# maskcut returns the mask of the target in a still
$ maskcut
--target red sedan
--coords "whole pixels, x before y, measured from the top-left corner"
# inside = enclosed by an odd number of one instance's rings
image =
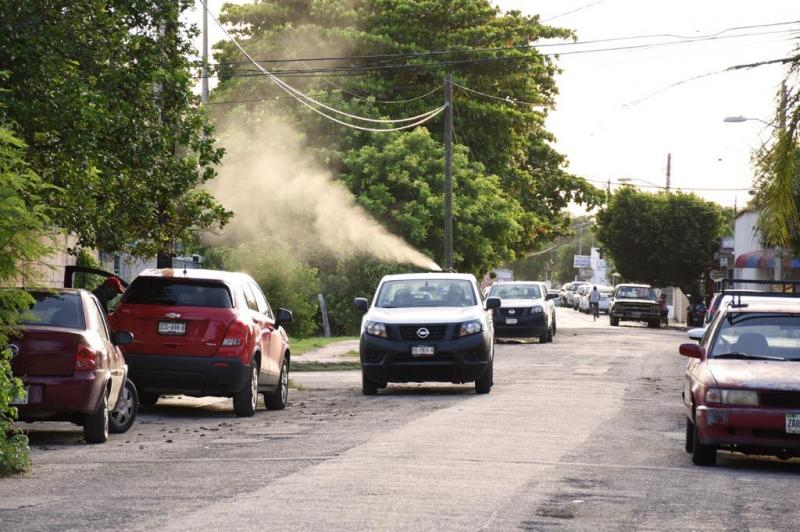
[[[62,289],[53,291],[29,292],[35,301],[19,333],[11,339],[10,346],[13,356],[11,363],[13,374],[24,381],[25,394],[14,401],[21,421],[69,421],[82,426],[85,440],[89,443],[102,443],[107,440],[109,431],[123,432],[129,428],[135,419],[138,402],[135,388],[126,380],[127,366],[118,345],[129,343],[134,339],[129,331],[112,333],[98,299],[86,290]]]
[[[680,345],[680,354],[691,358],[686,370],[683,397],[687,417],[685,446],[695,465],[715,465],[718,449],[750,454],[773,455],[783,459],[800,456],[800,332],[800,299],[775,294],[769,303],[743,303],[735,297],[727,307],[721,310],[705,332],[699,344],[689,343]]]

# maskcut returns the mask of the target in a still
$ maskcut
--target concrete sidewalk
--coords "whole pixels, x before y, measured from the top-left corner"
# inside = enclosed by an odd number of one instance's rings
[[[359,339],[347,340],[332,343],[324,347],[307,351],[301,355],[297,355],[296,361],[302,363],[309,363],[313,362],[322,363],[330,363],[353,362],[358,361],[358,357],[346,354],[355,350],[356,354],[359,350]]]

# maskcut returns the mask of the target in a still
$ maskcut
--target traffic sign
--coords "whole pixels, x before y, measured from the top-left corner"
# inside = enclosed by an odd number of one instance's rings
[[[573,268],[584,268],[590,266],[591,258],[589,255],[574,255],[573,264]]]

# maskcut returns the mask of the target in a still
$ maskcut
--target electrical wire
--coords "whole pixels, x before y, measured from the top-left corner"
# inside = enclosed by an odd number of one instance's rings
[[[496,96],[484,93],[453,82],[453,86],[457,87],[468,92],[476,94],[484,97],[509,103],[525,105],[533,106],[542,105],[529,102],[524,101],[509,97],[504,97]]]
[[[309,109],[334,122],[344,126],[364,131],[375,132],[385,132],[396,131],[413,128],[430,120],[448,107],[446,103],[438,108],[416,116],[400,119],[374,119],[351,114],[324,104],[305,94],[284,82],[258,64],[210,11],[204,0],[199,0],[208,14],[220,28],[227,37],[251,63],[259,69],[263,74],[268,76],[276,85]],[[398,123],[413,122],[402,126],[389,128],[372,128],[357,125],[340,120],[321,111],[313,105],[317,105],[327,110],[355,120],[373,123]]]
[[[732,31],[737,31],[799,24],[800,20],[793,20],[780,22],[727,28],[713,33],[693,36],[667,33],[638,35],[595,39],[591,40],[553,43],[530,44],[489,48],[437,50],[422,52],[412,52],[388,54],[357,55],[351,56],[335,56],[307,58],[267,59],[257,60],[258,63],[280,63],[326,61],[363,60],[369,60],[425,57],[435,55],[446,55],[460,53],[479,53],[498,52],[519,49],[545,48],[582,46],[582,45],[657,38],[671,38],[686,42],[708,40],[714,39]],[[726,38],[734,38],[775,33],[773,32],[759,32],[754,33],[726,36]],[[251,61],[231,61],[233,62],[211,63],[210,66],[246,64]],[[655,44],[673,44],[671,43],[651,43]]]
[[[748,191],[752,188],[714,188],[692,187],[687,187],[671,186],[670,189],[679,190],[699,191],[718,192],[731,192]],[[611,181],[611,185],[631,185],[640,188],[658,189],[667,190],[667,186],[651,185],[643,185],[626,182],[625,183],[615,182]],[[588,178],[584,178],[586,181],[608,185],[608,180],[603,180]]]
[[[580,11],[597,5],[604,2],[606,0],[597,0],[581,6],[577,8],[555,15],[546,19],[542,20],[542,22],[548,22],[558,18],[572,14]]]

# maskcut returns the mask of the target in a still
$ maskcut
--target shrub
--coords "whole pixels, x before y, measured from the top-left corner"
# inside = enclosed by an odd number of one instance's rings
[[[321,275],[321,288],[326,300],[331,328],[333,335],[344,335],[351,336],[359,334],[362,314],[353,307],[353,299],[357,297],[365,297],[371,300],[380,280],[384,275],[410,272],[412,268],[396,264],[384,263],[370,257],[352,257],[338,261],[334,272]]]
[[[287,246],[273,241],[247,242],[224,256],[225,269],[245,272],[251,275],[260,286],[267,297],[275,313],[279,307],[287,308],[294,313],[294,321],[286,326],[287,333],[295,337],[301,338],[317,334],[319,329],[316,323],[318,304],[319,279],[317,270],[295,258]]]

